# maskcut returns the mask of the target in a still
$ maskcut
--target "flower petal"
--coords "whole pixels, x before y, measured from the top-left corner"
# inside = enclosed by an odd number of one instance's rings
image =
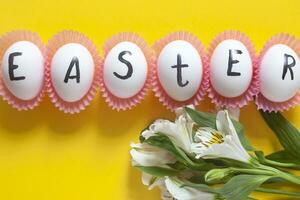
[[[164,200],[174,200],[173,196],[171,195],[165,186],[164,184],[164,187],[161,187],[161,199]]]
[[[211,200],[215,199],[215,195],[211,193],[201,191],[194,188],[188,187],[181,187],[171,179],[170,178],[166,178],[165,182],[166,186],[167,189],[174,198],[180,200],[199,200],[203,199],[207,200]]]
[[[133,144],[131,145],[133,148],[130,152],[131,155],[135,165],[148,166],[160,166],[158,167],[166,166],[166,164],[170,164],[176,162],[176,160],[172,154],[165,150],[157,147],[142,143],[143,144]]]
[[[193,122],[190,122],[187,118],[182,115],[178,117],[175,122],[177,126],[179,131],[178,130],[177,140],[180,140],[175,143],[177,143],[178,145],[179,141],[181,141],[180,147],[186,151],[188,153],[190,153],[190,147],[193,140],[192,139]]]
[[[220,144],[214,144],[208,147],[203,146],[199,143],[195,143],[193,144],[192,151],[196,154],[196,158],[201,158],[199,157],[211,159],[212,158],[226,158],[236,160],[243,162],[249,162],[250,158],[250,156],[246,153],[240,151],[240,150],[232,140],[231,141],[227,138],[226,137],[224,143]]]
[[[224,110],[222,110],[217,113],[216,122],[217,130],[221,132],[226,135],[230,135],[232,136],[234,141],[242,147],[242,145],[240,141],[236,131],[232,122],[229,116],[228,111]]]
[[[185,107],[179,107],[181,108],[177,108],[175,111],[176,116],[178,117],[182,115],[185,115],[190,116],[186,113],[185,108]],[[185,106],[192,109],[195,109],[195,106],[193,105],[187,105],[189,106]]]
[[[168,120],[158,120],[154,122],[154,123],[150,125],[149,130],[153,132],[154,133],[161,133],[169,137],[171,141],[184,150],[188,153],[190,152],[190,145],[192,141],[192,129],[193,125],[190,121],[189,123],[186,118],[182,115],[176,119],[175,123]]]
[[[148,186],[148,189],[151,190],[156,187],[160,187],[164,185],[165,184],[164,182],[164,178],[159,178],[143,172],[142,175],[142,183],[147,186]]]
[[[161,191],[161,199],[164,200],[174,200],[172,195],[169,192],[166,187],[165,182],[165,178],[158,178],[146,173],[143,173],[142,176],[142,183],[147,186],[148,186],[148,189],[151,190],[156,187],[159,187]]]
[[[140,134],[144,137],[143,138],[147,139],[150,138],[150,137],[155,135],[155,132],[151,130],[147,130],[149,129],[145,130]]]
[[[237,121],[239,121],[240,113],[240,108],[227,108],[227,110],[231,118]],[[220,106],[216,106],[216,113],[217,113],[222,110],[225,110]]]

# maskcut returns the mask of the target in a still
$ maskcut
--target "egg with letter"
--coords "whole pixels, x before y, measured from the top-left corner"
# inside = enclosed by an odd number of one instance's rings
[[[167,108],[172,110],[185,105],[198,105],[205,95],[208,84],[207,61],[203,46],[197,38],[191,34],[186,32],[177,32],[169,35],[154,44],[154,48],[157,52],[157,56],[154,76],[153,89],[159,99]]]
[[[1,93],[5,100],[7,100],[11,105],[19,110],[26,110],[31,109],[38,105],[41,100],[44,93],[45,67],[45,49],[38,35],[28,31],[15,31],[6,34],[1,38],[0,45],[0,49],[5,51],[0,52],[1,58],[1,75],[2,73],[1,81],[2,89]]]
[[[233,31],[226,31],[217,36],[215,40],[211,43],[209,50],[209,59],[210,81],[210,89],[209,96],[216,105],[217,107],[234,108],[239,108],[245,105],[254,98],[252,97],[258,93],[258,85],[256,60],[254,47],[248,37],[239,32]]]
[[[291,36],[285,34],[281,34],[271,38],[266,44],[261,53],[259,63],[260,92],[257,98],[256,102],[259,108],[264,110],[271,111],[278,111],[285,110],[300,103],[298,101],[299,97],[300,81],[300,69],[299,56],[300,42],[296,39]]]
[[[153,62],[153,55],[147,43],[139,36],[133,33],[120,33],[109,38],[106,42],[103,49],[104,55],[104,62],[101,69],[100,86],[104,97],[109,106],[116,110],[123,110],[130,109],[140,103],[141,101],[147,93],[150,85]]]
[[[48,92],[51,99],[55,106],[66,113],[77,113],[84,109],[90,102],[94,96],[99,83],[98,78],[100,60],[96,48],[90,40],[85,36],[78,32],[72,31],[63,31],[54,36],[48,43],[48,52],[47,80]]]

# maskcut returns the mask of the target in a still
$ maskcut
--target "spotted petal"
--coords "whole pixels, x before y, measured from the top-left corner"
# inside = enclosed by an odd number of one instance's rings
[[[192,145],[191,150],[196,154],[196,158],[225,158],[237,160],[243,162],[249,162],[250,158],[249,154],[244,150],[240,143],[237,143],[233,136],[231,135],[227,135],[222,132],[215,130],[211,128],[199,128],[194,137],[194,141],[195,141]]]

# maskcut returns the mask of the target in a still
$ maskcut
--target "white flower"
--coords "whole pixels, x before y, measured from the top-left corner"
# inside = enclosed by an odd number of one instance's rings
[[[178,200],[211,200],[215,199],[215,194],[203,191],[190,187],[185,186],[183,187],[178,183],[172,179],[170,178],[166,178],[165,181],[165,183],[167,190],[173,197],[174,198]]]
[[[137,144],[131,144],[132,149],[131,149],[130,153],[132,157],[133,165],[146,166],[168,167],[167,164],[171,164],[176,162],[175,158],[172,154],[165,150],[161,148],[149,145],[150,144],[143,143],[139,143]]]
[[[159,187],[161,191],[161,199],[164,200],[175,200],[173,199],[180,200],[211,200],[215,199],[215,195],[211,193],[195,189],[187,186],[183,187],[178,183],[177,183],[175,179],[167,177],[159,178],[146,173],[143,173],[142,177],[142,181],[144,185],[148,186],[149,190],[150,190],[156,187]]]
[[[183,109],[178,109],[177,112],[178,116],[175,122],[172,122],[168,120],[159,119],[149,126],[149,129],[142,132],[142,136],[146,139],[156,134],[156,133],[160,133],[165,135],[169,137],[172,142],[177,146],[183,149],[186,153],[190,153],[191,151],[191,145],[193,141],[192,136],[192,131],[194,123]]]
[[[217,130],[210,128],[205,127],[203,128],[199,128],[196,133],[194,137],[195,142],[192,146],[192,151],[196,154],[196,158],[201,158],[199,157],[208,158],[227,158],[236,160],[244,162],[249,162],[251,157],[243,147],[239,139],[236,131],[231,120],[227,111],[222,110],[218,112],[216,122]]]
[[[142,183],[147,186],[148,186],[148,189],[151,190],[156,187],[158,186],[159,187],[164,184],[164,179],[166,178],[159,178],[152,175],[148,174],[144,172],[142,174]]]
[[[165,178],[159,178],[146,173],[143,173],[142,176],[142,183],[147,186],[148,186],[148,189],[151,190],[156,187],[159,187],[161,191],[161,199],[164,200],[173,200],[173,198],[171,194],[168,191],[165,184]]]

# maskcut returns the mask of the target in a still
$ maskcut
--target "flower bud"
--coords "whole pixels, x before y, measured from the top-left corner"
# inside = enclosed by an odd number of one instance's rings
[[[232,170],[228,168],[224,168],[226,169],[213,169],[209,171],[205,174],[205,181],[210,184],[215,184],[220,183],[231,178],[232,174]]]

